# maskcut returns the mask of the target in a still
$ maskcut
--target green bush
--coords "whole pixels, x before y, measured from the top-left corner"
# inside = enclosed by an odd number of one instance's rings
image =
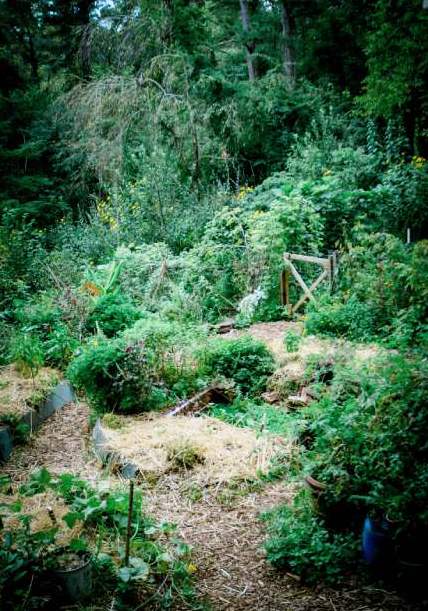
[[[326,484],[327,488],[322,498],[324,508],[328,512],[341,504],[353,505],[356,511],[364,510],[398,519],[403,530],[424,527],[428,520],[428,467],[426,461],[425,432],[428,426],[428,364],[425,357],[405,358],[396,354],[390,354],[356,368],[355,364],[336,366],[331,387],[319,402],[311,404],[304,413],[313,440],[312,445],[303,458],[303,470]]]
[[[125,295],[114,293],[103,295],[97,299],[95,306],[89,315],[86,324],[87,331],[94,332],[100,330],[109,338],[114,336],[121,331],[131,326],[142,314],[133,304],[129,298]]]
[[[36,338],[40,345],[44,362],[52,366],[65,367],[68,363],[79,344],[71,329],[76,326],[69,318],[70,313],[61,307],[66,305],[59,295],[52,293],[42,293],[37,295],[28,302],[16,302],[14,314],[22,335],[30,334]]]
[[[203,326],[191,324],[185,325],[176,321],[165,320],[156,314],[152,314],[136,322],[133,327],[125,331],[123,335],[127,342],[142,342],[150,355],[152,366],[156,376],[178,397],[183,397],[196,390],[199,384],[199,379],[201,375],[199,364],[195,355],[200,345],[206,341],[207,331]]]
[[[10,344],[9,353],[9,360],[15,363],[18,369],[23,375],[34,378],[37,373],[44,363],[44,355],[41,342],[37,337],[29,334],[18,334],[13,337]]]
[[[333,533],[327,529],[321,518],[316,514],[309,491],[301,490],[294,499],[292,504],[279,507],[263,516],[268,524],[268,532],[270,537],[266,544],[267,558],[276,567],[286,569],[299,575],[307,584],[314,585],[322,582],[329,585],[337,584],[350,572],[355,570],[359,555],[359,541],[349,534]]]
[[[135,345],[128,345],[121,337],[117,339],[97,339],[83,349],[82,354],[72,361],[66,372],[70,380],[77,388],[85,390],[89,400],[95,409],[102,412],[118,410],[125,411],[144,411],[148,409],[153,390],[153,382],[144,346]]]
[[[376,338],[384,339],[393,347],[408,348],[414,346],[426,346],[428,337],[428,292],[426,278],[428,271],[428,241],[421,241],[409,246],[393,236],[385,234],[375,234],[362,237],[357,245],[351,246],[341,258],[338,291],[332,296],[323,296],[316,305],[309,305],[306,327],[309,332],[343,336],[356,340],[372,340]]]
[[[43,343],[47,339],[53,330],[61,321],[61,312],[58,306],[54,301],[54,297],[50,294],[42,293],[27,301],[16,301],[14,314],[17,322],[24,332],[29,332],[37,336]]]
[[[203,373],[212,378],[221,376],[233,380],[240,391],[245,394],[258,394],[265,389],[268,377],[273,373],[275,365],[273,357],[265,344],[248,336],[237,339],[227,339],[215,338],[208,343],[205,352],[200,354],[203,365]]]
[[[199,331],[193,327],[186,329],[177,323],[164,321],[153,314],[146,319],[141,319],[132,327],[116,338],[95,337],[76,359],[70,365],[67,372],[70,379],[76,386],[85,390],[93,406],[100,411],[144,411],[161,407],[189,394],[198,387],[200,373],[194,357],[192,346]]]
[[[294,353],[298,352],[302,337],[301,334],[295,332],[289,329],[284,335],[284,345],[288,353]]]
[[[67,366],[76,350],[79,348],[79,341],[71,335],[68,327],[64,324],[57,324],[47,338],[43,345],[43,349],[45,356],[46,363],[63,368]]]
[[[343,303],[333,297],[324,294],[315,305],[311,303],[308,309],[308,316],[306,320],[306,329],[309,334],[320,334],[338,337],[346,337],[352,340],[361,341],[369,341],[375,339],[378,329],[376,326],[376,317],[374,312],[363,302],[358,300],[355,295],[351,295],[347,301]]]

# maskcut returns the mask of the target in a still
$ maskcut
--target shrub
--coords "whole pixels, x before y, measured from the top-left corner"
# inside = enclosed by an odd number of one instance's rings
[[[162,380],[164,384],[180,397],[186,396],[198,387],[200,374],[199,365],[195,356],[195,351],[205,339],[207,333],[204,327],[197,325],[185,325],[175,321],[164,320],[159,316],[154,314],[140,320],[123,334],[127,342],[142,342],[151,356],[151,362],[156,374],[157,378]]]
[[[49,365],[63,367],[67,365],[78,346],[78,340],[73,334],[77,334],[77,326],[71,318],[68,304],[72,299],[52,293],[40,293],[28,302],[17,302],[14,314],[22,334],[30,334],[37,338],[43,353],[44,362]]]
[[[377,337],[386,339],[390,345],[405,348],[415,345],[425,346],[427,339],[428,297],[426,276],[428,272],[427,265],[428,241],[422,241],[410,246],[406,245],[397,238],[386,234],[375,234],[363,237],[357,245],[350,247],[341,259],[338,291],[335,295],[322,297],[316,306],[309,305],[306,327],[308,331],[344,336],[357,340],[371,340]]]
[[[127,347],[122,339],[109,340],[105,339],[97,339],[83,350],[82,354],[73,361],[68,368],[67,374],[71,381],[77,388],[84,389],[92,405],[99,411],[112,411],[116,409],[127,411],[143,411],[147,409],[146,402],[150,394],[151,387],[144,349],[137,346]]]
[[[215,338],[209,342],[204,353],[200,355],[203,362],[203,372],[210,377],[222,376],[233,380],[240,391],[246,394],[256,394],[262,392],[265,388],[267,379],[274,372],[274,358],[264,343],[247,336],[237,339],[225,339]]]
[[[43,349],[45,356],[46,362],[54,366],[66,367],[70,361],[73,355],[79,346],[78,340],[71,335],[68,327],[64,324],[57,324],[52,331],[43,345]]]
[[[99,329],[108,337],[112,337],[130,326],[142,315],[127,296],[115,293],[103,295],[97,299],[96,303],[86,322],[86,326],[87,330],[93,332]]]
[[[292,353],[298,352],[302,337],[301,335],[289,329],[284,335],[284,344],[287,352]]]
[[[315,511],[307,490],[301,490],[294,499],[292,505],[284,505],[262,516],[268,523],[268,530],[270,537],[266,544],[267,557],[277,568],[284,568],[298,574],[307,583],[312,585],[322,582],[332,585],[342,580],[346,573],[355,568],[359,553],[359,543],[351,534],[334,533],[330,532]]]
[[[327,485],[323,498],[323,505],[327,511],[343,503],[354,505],[356,510],[371,511],[399,519],[403,530],[426,525],[428,518],[428,469],[426,463],[426,451],[425,432],[428,425],[428,371],[426,358],[422,357],[407,359],[397,355],[388,355],[358,368],[341,365],[336,367],[330,391],[320,401],[309,406],[305,413],[313,439],[312,448],[304,455],[304,469]]]
[[[374,312],[363,302],[353,295],[344,303],[330,296],[323,295],[314,306],[312,303],[308,308],[308,317],[306,321],[306,329],[309,334],[319,334],[337,337],[346,337],[353,340],[362,341],[369,341],[374,339],[378,330],[376,326],[376,317]]]
[[[186,343],[186,339],[198,333],[193,329],[184,329],[177,323],[162,322],[157,316],[151,316],[138,322],[119,337],[113,338],[104,338],[96,337],[71,364],[68,369],[69,378],[76,386],[85,390],[93,406],[99,411],[143,411],[157,408],[175,401],[179,397],[185,396],[197,387],[199,371],[191,352],[193,338]]]
[[[10,348],[9,357],[11,361],[16,363],[17,369],[24,375],[34,378],[37,373],[44,363],[44,357],[42,345],[38,338],[29,334],[15,335],[11,341]]]

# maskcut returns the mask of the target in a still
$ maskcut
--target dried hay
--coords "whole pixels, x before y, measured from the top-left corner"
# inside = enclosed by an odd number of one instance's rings
[[[41,368],[33,380],[31,377],[26,377],[19,372],[14,364],[5,366],[0,369],[0,416],[12,414],[18,416],[22,415],[27,412],[56,384],[59,379],[59,373],[54,369],[45,367]]]
[[[105,449],[120,457],[120,462],[131,462],[137,466],[142,476],[151,480],[175,469],[175,462],[167,459],[174,455],[170,448],[193,447],[199,458],[186,471],[188,476],[202,484],[216,484],[234,479],[255,477],[259,471],[266,472],[269,468],[272,458],[280,451],[283,456],[285,441],[267,435],[261,436],[248,429],[238,428],[210,417],[178,416],[159,416],[153,419],[129,419],[129,423],[121,430],[102,429],[106,438]]]

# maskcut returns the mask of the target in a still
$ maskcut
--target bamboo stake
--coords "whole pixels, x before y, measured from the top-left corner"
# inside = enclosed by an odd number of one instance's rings
[[[132,524],[133,503],[134,489],[134,482],[131,478],[129,488],[129,500],[128,511],[127,532],[126,536],[125,559],[125,566],[129,566],[130,544]]]

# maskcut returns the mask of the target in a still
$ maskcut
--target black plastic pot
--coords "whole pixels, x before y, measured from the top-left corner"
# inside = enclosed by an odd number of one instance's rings
[[[417,599],[427,597],[428,593],[427,574],[428,576],[428,559],[427,546],[428,540],[427,533],[421,532],[418,537],[414,535],[400,541],[396,551],[397,553],[397,568],[398,586],[405,594]]]
[[[62,587],[64,593],[69,600],[73,602],[77,602],[86,598],[91,594],[92,588],[92,556],[89,552],[75,553],[81,561],[78,567],[67,568],[66,563],[64,567],[52,569],[58,579]],[[64,552],[65,555],[71,552]]]

